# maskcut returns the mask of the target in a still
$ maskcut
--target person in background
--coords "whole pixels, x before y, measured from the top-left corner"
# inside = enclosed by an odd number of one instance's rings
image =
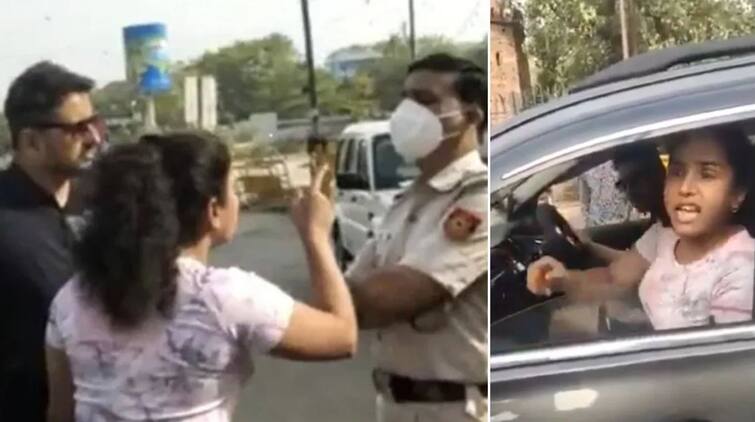
[[[628,220],[631,215],[632,207],[616,186],[618,181],[617,174],[609,161],[586,172],[579,177],[580,198],[582,203],[582,212],[585,217],[585,227],[587,228],[622,222]]]
[[[3,108],[11,134],[13,159],[10,167],[0,173],[0,297],[0,421],[44,421],[47,395],[44,356],[44,336],[50,302],[63,284],[73,273],[72,245],[73,233],[67,221],[72,182],[96,155],[104,137],[104,124],[95,111],[90,96],[94,84],[91,80],[50,62],[40,62],[28,68],[11,83]]]
[[[98,420],[161,421],[230,421],[240,392],[252,373],[253,355],[263,353],[294,360],[325,360],[352,357],[357,343],[357,321],[349,292],[330,247],[330,232],[334,217],[331,204],[320,191],[327,168],[320,168],[306,194],[298,194],[292,204],[292,217],[305,249],[314,293],[312,305],[302,304],[256,274],[236,268],[217,268],[208,264],[211,247],[230,241],[236,233],[239,201],[234,191],[230,153],[222,141],[210,134],[188,132],[145,137],[138,143],[112,147],[95,165],[91,215],[75,254],[79,272],[64,285],[52,303],[47,331],[47,360],[50,390],[49,421]]]
[[[487,420],[487,295],[488,213],[487,170],[478,153],[478,132],[487,122],[487,84],[485,72],[471,62],[445,54],[434,54],[412,63],[404,82],[402,101],[391,116],[390,133],[397,152],[409,163],[416,163],[421,173],[390,207],[374,236],[358,254],[347,273],[361,329],[377,329],[376,364],[373,378],[377,393],[378,421],[385,422]]]
[[[666,176],[666,170],[661,160],[655,144],[651,143],[638,143],[619,148],[615,153],[612,161],[617,177],[615,188],[628,199],[629,203],[640,213],[648,215],[650,220],[648,240],[653,242],[661,228],[670,226],[670,220],[663,203],[663,187]],[[619,258],[622,252],[591,241],[584,233],[579,233],[580,240],[591,249],[592,253],[608,264]]]

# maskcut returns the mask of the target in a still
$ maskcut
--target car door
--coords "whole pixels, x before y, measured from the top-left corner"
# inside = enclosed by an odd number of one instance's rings
[[[342,155],[339,156],[339,174],[349,176],[349,183],[339,187],[337,196],[340,233],[344,248],[354,257],[369,238],[370,228],[369,208],[370,192],[370,181],[367,162],[367,150],[366,141],[363,136],[357,136],[346,140],[341,149]],[[362,183],[353,183],[360,180]]]
[[[563,298],[556,298],[540,303],[515,314],[491,322],[491,421],[755,421],[755,404],[751,399],[755,379],[755,326],[751,323],[703,327],[617,336],[610,333],[567,339],[553,339],[546,322],[554,313],[574,310],[577,305]],[[553,161],[542,167],[544,171],[572,160],[575,156],[601,152],[610,146],[637,140],[617,135],[589,141],[590,150],[581,150],[578,144],[563,152],[552,150],[548,152]],[[691,118],[679,125],[679,120],[653,123],[667,133],[709,125],[713,122],[695,121]],[[583,326],[601,323],[590,312],[584,312]],[[752,109],[729,121],[753,118]],[[738,111],[732,108],[719,111],[729,117],[737,115]],[[531,335],[539,329],[545,336]],[[515,168],[507,174],[517,174]],[[529,337],[522,342],[523,333]]]
[[[517,353],[499,354],[491,359],[491,421],[646,421],[650,422],[713,421],[755,421],[755,407],[751,399],[755,384],[755,327],[750,325],[718,327],[712,330],[671,332],[566,346],[557,346]],[[493,325],[490,336],[500,336],[502,327]]]

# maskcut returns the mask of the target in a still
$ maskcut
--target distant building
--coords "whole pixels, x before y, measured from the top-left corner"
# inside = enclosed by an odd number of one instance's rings
[[[530,93],[531,86],[528,61],[523,51],[524,36],[523,21],[521,13],[513,7],[510,0],[491,0],[490,64],[491,93],[490,97],[491,123],[496,124],[502,122],[521,110],[524,97]]]
[[[338,79],[346,79],[354,77],[358,71],[379,60],[382,56],[381,54],[368,47],[355,46],[341,49],[330,54],[327,58],[325,64],[326,68]]]

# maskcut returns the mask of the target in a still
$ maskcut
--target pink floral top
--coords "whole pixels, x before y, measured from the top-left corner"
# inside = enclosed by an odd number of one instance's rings
[[[684,265],[678,263],[675,257],[675,248],[679,238],[671,228],[664,228],[657,224],[650,228],[636,244],[637,250],[651,265],[640,283],[639,295],[645,311],[655,329],[660,330],[707,325],[712,320],[716,323],[727,323],[751,320],[755,271],[755,241],[745,229],[733,235],[722,245],[700,260]]]
[[[133,331],[113,330],[101,309],[84,295],[76,278],[66,284],[53,300],[47,331],[48,346],[64,350],[70,362],[75,388],[75,412],[77,421],[171,421],[212,422],[229,421],[241,388],[252,372],[251,352],[265,353],[279,343],[288,324],[293,307],[293,299],[277,287],[252,273],[235,268],[224,269],[208,267],[190,258],[178,258],[178,293],[174,317],[168,320],[155,316]]]

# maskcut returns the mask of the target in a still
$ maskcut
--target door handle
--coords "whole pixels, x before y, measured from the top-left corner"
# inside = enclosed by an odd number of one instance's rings
[[[351,202],[357,202],[357,198],[356,196],[352,196],[350,199]]]

